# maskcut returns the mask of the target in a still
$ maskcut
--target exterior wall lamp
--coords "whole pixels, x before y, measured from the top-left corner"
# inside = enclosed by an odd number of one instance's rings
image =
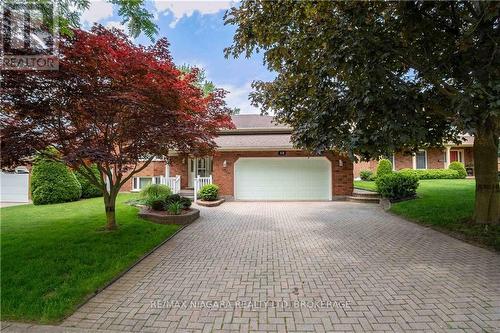
[[[225,159],[223,162],[223,168],[226,168],[227,166],[227,162]]]
[[[339,167],[343,167],[343,162],[340,158],[338,161],[338,163]]]

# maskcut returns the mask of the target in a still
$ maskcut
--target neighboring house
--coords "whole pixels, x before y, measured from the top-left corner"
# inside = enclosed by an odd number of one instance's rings
[[[232,119],[236,129],[222,131],[216,139],[218,147],[214,155],[199,158],[174,154],[170,158],[170,165],[162,160],[156,160],[122,187],[122,191],[138,191],[149,183],[166,183],[171,185],[173,181],[180,183],[180,189],[193,189],[197,177],[208,177],[210,181],[220,187],[220,195],[229,199],[244,200],[332,200],[336,198],[351,195],[353,188],[353,164],[347,156],[329,152],[321,156],[313,156],[302,150],[295,149],[290,141],[291,129],[272,123],[273,117],[256,115],[234,115]]]
[[[30,187],[30,174],[31,164],[26,166],[19,166],[12,170],[0,170],[0,202],[4,203],[7,202],[29,202],[31,198]]]
[[[435,148],[421,149],[418,153],[410,155],[399,153],[393,154],[391,158],[394,170],[398,170],[406,168],[413,169],[447,169],[450,163],[454,161],[462,162],[465,166],[469,175],[474,176],[474,170],[473,149],[474,137],[469,135],[462,135],[462,143],[458,145],[453,143],[446,143],[443,148]],[[360,171],[365,170],[376,171],[378,160],[372,160],[365,162],[359,162],[354,164],[354,178],[359,177]]]

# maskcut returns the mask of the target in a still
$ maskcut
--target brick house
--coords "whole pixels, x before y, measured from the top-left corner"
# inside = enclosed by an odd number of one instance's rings
[[[214,155],[200,158],[173,154],[169,157],[169,163],[160,159],[154,161],[122,187],[121,191],[138,191],[149,183],[169,183],[169,181],[178,181],[184,194],[188,190],[192,190],[198,177],[205,178],[211,177],[211,182],[220,186],[220,195],[228,199],[245,200],[330,200],[351,195],[353,188],[353,164],[347,156],[332,152],[328,152],[320,156],[313,156],[302,150],[295,149],[290,141],[291,132],[289,128],[273,123],[271,116],[249,115],[235,115],[232,119],[236,129],[222,131],[216,139],[218,147]]]
[[[400,170],[405,168],[414,169],[447,169],[450,163],[454,161],[462,162],[465,166],[470,176],[474,175],[473,163],[474,165],[473,154],[473,149],[474,137],[469,135],[463,135],[461,144],[457,145],[453,143],[447,143],[441,148],[435,148],[421,149],[418,153],[410,155],[399,153],[393,154],[391,157],[394,170]],[[375,173],[377,166],[378,160],[367,161],[354,163],[354,178],[359,177],[362,170],[369,170]]]

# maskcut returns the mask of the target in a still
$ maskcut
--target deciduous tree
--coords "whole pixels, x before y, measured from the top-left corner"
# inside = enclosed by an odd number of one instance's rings
[[[197,70],[183,74],[173,64],[166,39],[161,39],[152,47],[135,46],[120,30],[109,30],[96,25],[91,32],[76,30],[72,37],[66,37],[61,46],[59,71],[4,71],[0,101],[2,107],[1,114],[2,162],[6,165],[15,164],[23,158],[43,151],[48,147],[55,147],[61,155],[58,159],[79,172],[93,184],[103,191],[108,229],[116,229],[115,203],[118,192],[122,185],[148,165],[155,156],[165,156],[173,150],[183,153],[206,154],[216,146],[213,140],[219,129],[231,126],[229,111],[225,106],[224,91],[216,90],[206,96],[196,85]],[[94,163],[100,171],[98,178],[90,167]]]
[[[278,74],[273,82],[254,82],[253,102],[261,106],[263,111],[274,110],[278,120],[293,127],[293,141],[300,147],[319,151],[335,148],[366,159],[379,157],[397,151],[412,152],[422,147],[442,145],[444,141],[459,141],[459,132],[467,132],[474,135],[474,164],[476,179],[475,221],[479,223],[498,223],[500,206],[497,173],[497,155],[500,131],[500,18],[500,3],[493,1],[445,1],[441,2],[421,1],[358,2],[328,1],[264,1],[246,0],[226,14],[226,23],[237,25],[233,45],[226,50],[226,56],[250,55],[256,51],[263,51],[265,64]]]

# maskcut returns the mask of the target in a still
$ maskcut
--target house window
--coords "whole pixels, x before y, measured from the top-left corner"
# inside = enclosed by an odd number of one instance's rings
[[[415,155],[415,168],[418,169],[427,169],[427,154],[425,150],[424,150],[417,152]]]
[[[133,186],[132,190],[135,191],[139,191],[145,187],[153,183],[153,177],[134,177],[133,180]]]

